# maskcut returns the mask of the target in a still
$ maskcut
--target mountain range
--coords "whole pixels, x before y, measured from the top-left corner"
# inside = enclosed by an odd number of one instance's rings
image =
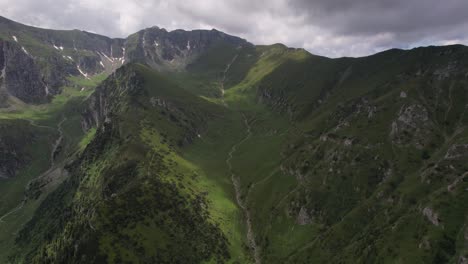
[[[216,30],[170,31],[156,27],[141,30],[124,39],[112,38],[78,30],[50,30],[27,26],[0,16],[0,263],[458,263],[468,263],[468,49],[462,45],[421,47],[409,50],[392,49],[366,57],[332,59],[282,45],[255,45],[245,40]]]

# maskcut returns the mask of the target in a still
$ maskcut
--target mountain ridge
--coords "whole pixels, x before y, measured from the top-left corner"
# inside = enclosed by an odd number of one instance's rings
[[[7,27],[0,31],[0,36],[6,43],[10,42],[23,43],[22,37],[9,34],[8,26],[12,27],[17,31],[24,31],[32,33],[35,37],[35,42],[26,42],[26,46],[18,45],[16,53],[24,53],[33,60],[18,67],[29,72],[35,72],[35,76],[24,76],[28,78],[36,79],[40,85],[31,91],[39,95],[28,102],[44,103],[50,100],[49,95],[59,94],[58,87],[69,83],[67,75],[76,76],[82,75],[87,78],[92,75],[103,74],[107,75],[126,62],[132,61],[147,64],[158,70],[180,71],[184,69],[205,52],[203,47],[194,52],[193,47],[197,48],[197,44],[192,43],[192,48],[189,43],[195,38],[202,41],[199,45],[213,45],[205,43],[202,39],[219,38],[235,45],[253,45],[243,39],[226,34],[215,29],[209,30],[195,30],[187,31],[180,29],[169,31],[155,26],[143,29],[124,38],[114,38],[79,30],[61,30],[43,29],[31,26],[27,26],[2,17],[2,24]],[[8,93],[24,101],[29,99],[21,88],[9,87],[13,84],[5,83],[3,88],[2,105],[8,108]],[[419,48],[430,49],[434,46],[414,48],[410,50],[391,49],[361,58],[369,58],[397,52],[416,52]],[[288,48],[282,44],[275,44],[270,47],[277,46],[281,48],[303,51],[312,56],[316,56],[303,49]],[[448,50],[459,47],[466,47],[462,45],[443,46]],[[360,59],[360,58],[345,57],[332,59],[335,60]],[[20,82],[21,78],[13,76],[11,83]],[[162,38],[161,48],[158,48],[160,38]],[[3,61],[7,62],[7,56],[3,55]],[[6,73],[2,73],[3,79],[7,79]],[[188,39],[180,38],[184,35],[188,35]],[[28,49],[34,51],[32,55],[28,53]],[[53,59],[47,58],[53,54]],[[82,41],[75,42],[82,37]],[[36,53],[37,48],[42,51]],[[44,45],[48,46],[46,51]],[[144,38],[150,36],[148,40]]]
[[[67,84],[69,76],[83,76],[87,78],[93,75],[103,74],[107,75],[115,70],[127,61],[142,62],[160,70],[181,70],[208,48],[221,42],[233,43],[231,45],[250,45],[245,40],[225,34],[216,30],[202,30],[184,31],[180,30],[168,31],[156,27],[144,29],[125,38],[112,38],[84,31],[70,30],[52,30],[26,26],[3,18],[0,24],[0,38],[7,43],[11,42],[16,47],[17,53],[24,54],[29,57],[29,61],[16,66],[19,70],[24,72],[35,73],[35,77],[31,76],[25,77],[36,79],[35,83],[43,83],[33,91],[41,90],[46,91],[33,100],[28,102],[43,103],[49,101],[48,94],[53,95],[59,93],[59,87]],[[11,94],[22,100],[27,100],[26,91],[13,87],[7,82],[3,81],[5,86],[3,90],[6,97]],[[4,73],[3,79],[11,79],[11,83],[21,82],[21,78]],[[8,62],[8,53],[2,52],[3,61]],[[7,99],[3,98],[3,105],[8,106]],[[4,68],[9,69],[7,62]],[[162,42],[160,47],[157,41]]]
[[[95,52],[82,54],[45,38],[46,50],[59,57],[66,51],[81,65],[76,76],[69,76],[45,104],[17,104],[15,109],[0,109],[0,143],[7,147],[0,154],[6,161],[0,168],[3,176],[0,180],[0,261],[8,263],[384,263],[465,263],[468,258],[468,173],[468,48],[461,45],[419,48],[408,51],[394,49],[366,57],[332,59],[282,45],[253,45],[240,39],[226,40],[218,32],[202,34],[179,31],[169,36],[157,29],[146,29],[133,34],[123,51],[120,46],[86,40],[83,44],[97,47]],[[41,49],[34,51],[22,41],[28,36],[15,33],[19,42],[15,50],[21,53],[20,43],[31,53],[40,53]],[[94,74],[91,69],[101,61],[109,63],[107,73]]]

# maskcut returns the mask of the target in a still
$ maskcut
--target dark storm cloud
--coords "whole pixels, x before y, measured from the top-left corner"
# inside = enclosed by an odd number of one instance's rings
[[[468,1],[464,0],[359,0],[350,1],[342,0],[312,1],[299,0],[290,2],[295,12],[305,16],[307,23],[327,28],[336,35],[353,36],[374,36],[378,34],[392,34],[392,45],[403,47],[409,47],[413,44],[434,42],[438,44],[451,41],[466,40],[468,29]]]
[[[313,53],[335,57],[365,55],[393,47],[401,47],[406,48],[421,45],[435,44],[468,43],[468,0],[447,0],[443,1],[427,0],[265,0],[231,0],[227,1],[209,0],[57,0],[0,0],[0,15],[25,23],[43,27],[67,29],[77,28],[112,36],[123,37],[140,29],[155,25],[169,29],[182,28],[186,29],[203,28],[207,29],[216,28],[231,34],[238,35],[258,44],[284,43],[289,46],[306,48]]]
[[[351,34],[355,33],[366,34],[375,34],[383,31],[388,32],[397,32],[404,33],[417,31],[427,29],[435,29],[464,24],[468,21],[467,13],[468,11],[468,1],[464,0],[359,0],[329,0],[315,1],[299,0],[297,1],[290,1],[292,7],[297,11],[306,15],[309,22],[325,26],[327,25],[341,33]]]

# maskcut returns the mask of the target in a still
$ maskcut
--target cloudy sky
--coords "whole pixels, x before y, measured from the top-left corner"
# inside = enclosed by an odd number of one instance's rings
[[[124,37],[140,29],[156,25],[170,30],[179,28],[186,29],[202,28],[207,29],[215,28],[230,34],[240,36],[256,44],[271,44],[280,42],[292,47],[303,47],[312,53],[334,57],[367,55],[393,47],[402,48],[431,45],[443,45],[457,43],[468,44],[468,0],[238,0],[51,0],[0,0],[0,15],[24,23],[41,27],[60,29],[81,29],[115,37]]]

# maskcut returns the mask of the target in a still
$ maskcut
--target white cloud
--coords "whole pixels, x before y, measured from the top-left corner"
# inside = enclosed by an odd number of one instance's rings
[[[384,0],[358,0],[354,2],[342,0],[231,0],[227,1],[211,0],[97,0],[0,0],[0,15],[21,22],[41,27],[63,29],[80,29],[114,37],[124,37],[143,28],[156,25],[171,30],[179,28],[186,29],[208,29],[215,28],[224,32],[242,37],[256,44],[271,44],[280,42],[293,47],[302,47],[315,54],[334,57],[343,56],[362,56],[393,47],[404,48],[430,44],[467,43],[466,27],[468,22],[468,17],[462,15],[466,10],[459,10],[468,6],[464,0],[447,0],[450,6],[442,6],[440,11],[423,8],[424,14],[417,14],[419,6],[425,6],[429,0],[396,0],[391,2]],[[432,14],[435,20],[429,20]]]

